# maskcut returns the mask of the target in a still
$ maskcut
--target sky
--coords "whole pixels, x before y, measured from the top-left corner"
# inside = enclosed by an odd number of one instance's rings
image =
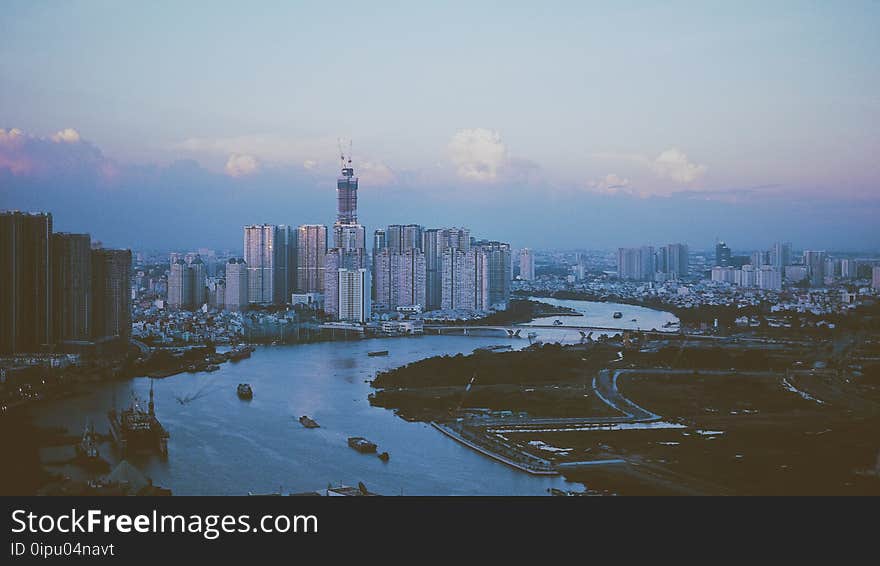
[[[535,248],[601,248],[683,242],[699,250],[720,237],[736,249],[767,248],[776,240],[791,240],[797,248],[866,251],[880,249],[880,14],[879,2],[564,2],[560,1],[328,2],[4,1],[0,7],[0,208],[52,211],[56,230],[87,232],[108,245],[162,249],[241,248],[242,225],[256,223],[333,223],[339,140],[351,140],[353,163],[360,180],[360,221],[370,230],[391,223],[470,227],[475,235]]]

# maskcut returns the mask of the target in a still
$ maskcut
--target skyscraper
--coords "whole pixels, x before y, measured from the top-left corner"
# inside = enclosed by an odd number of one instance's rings
[[[116,338],[126,342],[129,338],[131,331],[130,304],[131,250],[100,249],[92,249],[92,270],[93,274],[92,287],[92,335],[97,340]]]
[[[655,271],[655,259],[654,248],[650,246],[644,246],[640,248],[618,248],[618,277],[622,279],[638,280],[645,281],[653,279]]]
[[[425,255],[419,248],[412,248],[398,253],[387,248],[380,251],[374,258],[374,291],[375,299],[373,307],[377,310],[386,310],[391,311],[404,306],[426,308],[426,270]]]
[[[248,299],[250,303],[261,304],[281,304],[289,301],[288,290],[289,279],[288,264],[291,259],[290,247],[292,238],[288,225],[248,225],[244,229],[244,259],[248,267]]]
[[[168,280],[168,291],[167,300],[169,308],[178,309],[190,309],[193,307],[191,299],[192,297],[192,287],[193,281],[189,267],[183,259],[175,259],[170,265]]]
[[[687,245],[678,243],[679,244],[668,244],[666,247],[666,254],[667,264],[664,270],[666,274],[676,278],[686,277],[688,275],[689,259],[689,251]]]
[[[42,351],[53,343],[52,321],[51,252],[52,216],[47,213],[24,213],[16,211],[2,211],[0,215],[0,272],[2,279],[0,286],[0,354]]]
[[[716,242],[715,251],[715,266],[719,266],[726,267],[731,265],[731,249],[722,241]]]
[[[535,276],[534,256],[531,250],[527,248],[525,248],[520,251],[520,277],[524,280],[530,281],[534,280]]]
[[[207,302],[206,289],[206,267],[202,259],[197,255],[192,261],[188,267],[191,284],[191,293],[189,302],[195,310],[201,307]]]
[[[340,316],[340,284],[341,270],[366,270],[367,264],[367,257],[365,245],[365,228],[357,222],[357,196],[358,180],[354,175],[350,155],[347,161],[343,155],[341,175],[337,180],[337,220],[333,227],[334,247],[326,252],[324,264],[325,277],[323,290],[324,294],[324,311],[334,317]],[[369,280],[366,289],[368,302],[370,299]]]
[[[422,234],[423,230],[422,226],[414,224],[406,225],[389,225],[385,231],[386,237],[386,247],[393,251],[403,251],[415,248],[422,249]]]
[[[427,303],[426,310],[435,310],[441,308],[443,289],[443,263],[446,250],[453,249],[466,252],[470,249],[470,231],[465,228],[447,228],[443,229],[432,229],[424,230],[422,236],[422,248],[424,252],[426,261],[426,299]]]
[[[464,251],[450,247],[444,251],[442,259],[442,285],[441,308],[445,310],[476,310],[476,296],[475,292],[476,270],[476,250]]]
[[[89,234],[56,233],[52,235],[52,253],[53,297],[52,302],[54,339],[56,343],[71,341],[86,341],[91,339],[91,287],[92,279],[91,256],[91,244]]]
[[[791,264],[791,244],[786,242],[785,243],[777,242],[772,247],[770,261],[770,265],[776,268],[781,273],[785,272],[785,267]]]
[[[239,258],[233,258],[228,260],[226,267],[226,276],[225,299],[224,304],[226,310],[235,311],[241,311],[246,309],[248,305],[248,274],[247,265],[243,259]]]
[[[824,285],[826,251],[817,251],[805,250],[803,253],[804,264],[807,270],[808,277],[812,286],[820,287]]]
[[[327,250],[327,228],[323,225],[302,225],[298,227],[296,265],[296,291],[302,293],[320,293],[324,291],[325,264],[325,257]]]
[[[363,323],[369,320],[371,316],[370,287],[370,275],[368,270],[364,268],[354,269],[343,269],[338,269],[338,294],[336,302],[338,306],[337,318],[342,321]]]
[[[495,241],[479,241],[474,244],[473,248],[476,252],[475,257],[475,310],[486,311],[493,309],[506,309],[509,300],[511,281],[511,253],[509,244]]]

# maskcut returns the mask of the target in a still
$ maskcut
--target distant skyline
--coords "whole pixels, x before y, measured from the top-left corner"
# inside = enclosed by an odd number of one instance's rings
[[[515,247],[593,249],[684,241],[693,249],[709,249],[717,236],[736,249],[765,248],[782,239],[799,248],[870,251],[880,249],[880,52],[880,3],[726,2],[544,2],[353,3],[283,2],[247,6],[239,2],[34,2],[11,0],[0,11],[0,208],[52,211],[57,231],[86,231],[109,245],[145,248],[241,248],[241,226],[254,223],[333,224],[338,138],[352,138],[355,170],[360,179],[360,219],[369,231],[393,223],[470,227],[475,236],[508,241]]]

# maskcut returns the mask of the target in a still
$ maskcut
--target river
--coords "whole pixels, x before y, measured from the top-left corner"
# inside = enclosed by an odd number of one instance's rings
[[[176,495],[238,495],[277,491],[292,492],[322,490],[330,483],[352,485],[362,482],[372,491],[387,495],[545,495],[548,488],[579,489],[560,477],[536,477],[508,467],[455,442],[425,423],[406,422],[387,409],[369,406],[370,381],[377,372],[436,355],[466,354],[483,345],[508,344],[516,348],[529,344],[527,340],[484,336],[424,336],[258,347],[249,359],[222,364],[217,372],[178,375],[153,381],[157,415],[170,433],[167,460],[148,454],[134,454],[128,459],[158,485],[172,489]],[[115,403],[123,407],[132,393],[146,401],[150,385],[149,378],[136,378],[122,383],[89,384],[75,397],[50,401],[30,408],[33,421],[40,426],[61,426],[78,433],[90,418],[99,432],[107,433],[106,411]],[[666,313],[622,305],[539,299],[547,302],[582,309],[596,326],[614,326],[597,315],[618,310],[631,320],[630,312],[655,317],[659,324],[676,318]],[[391,455],[388,463],[348,448],[346,438],[363,435]],[[74,455],[71,447],[51,447],[40,450],[43,462],[59,461]],[[237,383],[250,382],[254,391],[253,401],[241,401],[236,394]],[[120,460],[110,442],[100,445],[101,454],[113,464]],[[322,428],[305,430],[296,419],[303,414],[313,417]],[[70,465],[50,466],[51,470],[82,478],[84,473]],[[539,330],[540,338],[548,341],[563,331],[555,329]],[[389,350],[388,357],[368,357],[368,351]],[[178,400],[193,396],[197,398],[183,404]]]

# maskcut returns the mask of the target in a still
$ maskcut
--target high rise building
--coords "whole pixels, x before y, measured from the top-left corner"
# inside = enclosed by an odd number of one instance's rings
[[[341,175],[337,180],[337,219],[333,228],[335,246],[327,251],[324,263],[325,278],[323,287],[324,297],[324,310],[329,315],[337,318],[341,315],[339,299],[341,295],[339,270],[356,271],[362,269],[368,274],[365,235],[365,228],[357,222],[357,199],[358,179],[354,175],[350,155],[347,160],[343,155]],[[369,281],[366,288],[368,294],[367,303],[370,299]]]
[[[248,272],[247,265],[243,258],[233,258],[228,260],[226,268],[225,282],[226,280],[224,305],[226,310],[235,311],[239,311],[246,310],[248,306]]]
[[[826,251],[817,251],[805,250],[803,253],[803,259],[811,286],[815,286],[820,287],[824,285]]]
[[[662,271],[675,279],[688,276],[689,260],[689,254],[688,245],[678,243],[676,244],[668,244],[666,247],[666,264],[665,269],[660,270],[659,266],[655,266],[656,271]]]
[[[389,225],[385,231],[386,237],[386,246],[393,251],[403,251],[415,248],[422,249],[423,244],[422,239],[423,227],[412,223],[407,225]]]
[[[193,305],[191,300],[192,296],[192,289],[193,281],[189,267],[183,259],[177,259],[171,262],[168,280],[168,293],[167,300],[169,308],[178,309],[191,309]]]
[[[323,225],[302,225],[298,227],[296,265],[296,291],[300,293],[320,293],[324,291],[325,261],[325,256],[327,252],[327,228]]]
[[[385,229],[378,229],[374,231],[373,250],[374,254],[380,250],[387,247],[387,237]]]
[[[131,331],[130,301],[131,251],[125,250],[97,248],[92,250],[92,335],[97,340],[116,338],[126,342],[129,338]]]
[[[199,309],[207,302],[206,285],[206,267],[202,259],[197,255],[191,262],[188,267],[189,275],[191,282],[190,288],[191,294],[188,302],[195,309]]]
[[[427,303],[426,310],[435,310],[441,308],[443,289],[443,263],[446,250],[451,249],[467,252],[470,248],[470,231],[465,228],[448,228],[444,229],[432,229],[424,230],[422,234],[422,248],[425,254],[426,266],[426,299]]]
[[[752,266],[756,269],[760,269],[760,267],[767,265],[771,265],[771,252],[763,251],[756,251],[751,254],[751,258],[750,262]]]
[[[368,270],[364,268],[354,269],[342,269],[337,270],[338,294],[336,301],[338,308],[337,318],[342,321],[365,323],[371,318],[370,285],[370,275]]]
[[[476,310],[485,311],[492,309],[501,310],[506,309],[509,301],[511,282],[511,252],[509,244],[495,241],[481,241],[474,244],[474,248],[477,252],[475,258],[475,298]]]
[[[716,242],[715,251],[715,266],[727,267],[731,265],[731,249],[722,241]]]
[[[766,290],[782,290],[782,276],[781,272],[771,265],[765,265],[756,270],[756,286],[761,289]]]
[[[415,307],[426,308],[426,267],[425,254],[419,248],[413,248],[398,252],[387,248],[380,251],[374,258],[374,292],[375,300],[373,306],[376,310],[392,311],[400,307]]]
[[[791,265],[791,244],[787,242],[776,242],[771,250],[770,265],[776,268],[780,273],[784,273],[785,267]]]
[[[520,278],[527,281],[533,281],[535,277],[535,264],[533,252],[529,248],[525,248],[520,251],[519,265],[520,263]]]
[[[476,310],[475,282],[476,278],[476,250],[463,251],[459,249],[450,247],[444,251],[442,259],[442,283],[441,306],[442,310]]]
[[[618,253],[618,278],[625,279],[645,281],[652,280],[656,270],[654,248],[650,246],[644,246],[640,248],[619,248]]]
[[[0,215],[0,272],[2,276],[0,287],[0,354],[43,351],[53,344],[51,253],[52,215],[47,213],[24,213],[17,211],[2,211]]]
[[[880,290],[880,266],[874,266],[872,269],[872,288],[876,290]]]
[[[294,256],[290,249],[294,239],[287,225],[248,225],[244,229],[244,259],[248,267],[248,297],[249,303],[262,304],[281,304],[289,301],[289,263]]]
[[[72,341],[87,341],[91,339],[91,286],[92,282],[91,253],[91,243],[89,234],[54,233],[52,237],[53,336],[56,343]]]

